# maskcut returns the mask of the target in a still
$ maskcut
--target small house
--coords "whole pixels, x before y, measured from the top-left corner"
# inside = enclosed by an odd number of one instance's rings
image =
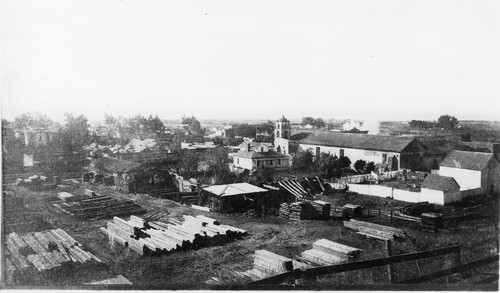
[[[269,194],[268,190],[259,187],[248,183],[232,183],[234,184],[219,185],[215,185],[202,188],[201,193],[202,204],[208,207],[213,211],[218,212],[244,212],[251,209],[260,209],[263,202],[267,199]]]

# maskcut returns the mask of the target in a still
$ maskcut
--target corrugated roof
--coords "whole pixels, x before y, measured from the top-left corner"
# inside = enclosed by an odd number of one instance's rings
[[[453,150],[447,155],[441,163],[440,166],[444,167],[448,167],[464,169],[474,170],[478,170],[480,171],[484,169],[493,156],[493,153],[485,153],[475,152],[461,151]]]
[[[203,188],[206,191],[219,196],[231,196],[247,194],[254,193],[267,192],[267,190],[251,184],[247,183],[232,183],[234,184],[222,185],[215,185]]]
[[[416,138],[410,137],[400,137],[390,136],[372,135],[353,133],[349,133],[318,131],[311,134],[305,138],[298,140],[299,143],[303,144],[307,144],[328,146],[349,148],[358,149],[372,150],[385,151],[400,152],[410,144]]]
[[[426,177],[421,185],[421,188],[425,188],[430,189],[444,191],[456,191],[460,190],[460,187],[453,177],[442,176],[437,174],[431,174]]]
[[[261,152],[244,150],[240,150],[239,152],[233,154],[233,157],[248,158],[255,159],[276,158],[289,158],[285,155],[279,153],[273,150],[269,150],[266,152]]]
[[[95,167],[111,172],[127,172],[132,170],[140,166],[140,164],[135,162],[123,160],[116,159],[107,157],[104,157],[99,159],[95,165]]]

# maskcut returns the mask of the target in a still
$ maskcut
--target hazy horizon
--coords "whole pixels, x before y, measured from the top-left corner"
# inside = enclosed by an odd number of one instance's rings
[[[3,0],[1,4],[1,95],[2,117],[10,121],[24,112],[40,112],[57,121],[64,119],[64,112],[84,115],[90,120],[104,119],[104,114],[130,116],[140,113],[145,116],[156,115],[163,119],[180,119],[183,115],[206,119],[279,119],[282,115],[292,120],[307,116],[324,118],[391,121],[434,120],[447,113],[461,120],[499,120],[500,94],[500,1],[445,0],[427,1],[393,0],[314,1],[292,0],[241,1],[235,0],[195,1],[81,0]]]

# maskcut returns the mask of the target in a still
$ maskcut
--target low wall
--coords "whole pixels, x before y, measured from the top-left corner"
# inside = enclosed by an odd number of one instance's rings
[[[394,189],[390,187],[378,185],[354,184],[348,184],[350,191],[356,192],[362,194],[381,197],[390,197],[397,200],[409,202],[418,202],[427,201],[430,203],[442,205],[445,204],[445,197],[444,192],[435,190],[427,190],[419,192],[415,192],[404,190],[398,189]]]

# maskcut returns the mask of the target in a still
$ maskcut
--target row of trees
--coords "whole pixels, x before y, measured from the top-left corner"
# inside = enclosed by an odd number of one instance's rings
[[[303,116],[301,125],[303,126],[310,125],[318,129],[324,128],[326,125],[325,121],[321,118],[305,117],[304,118]]]
[[[458,120],[456,117],[448,115],[443,115],[439,117],[437,121],[414,120],[410,120],[410,125],[411,127],[427,129],[436,127],[446,129],[455,129],[458,125]]]
[[[352,161],[346,156],[339,157],[326,153],[321,153],[316,159],[311,151],[306,151],[301,153],[294,159],[293,168],[297,170],[308,171],[319,171],[321,175],[327,178],[340,178],[343,174],[352,173],[368,173],[375,170],[375,166],[374,162],[367,162],[363,160],[357,160],[354,164],[354,171],[350,168]]]

